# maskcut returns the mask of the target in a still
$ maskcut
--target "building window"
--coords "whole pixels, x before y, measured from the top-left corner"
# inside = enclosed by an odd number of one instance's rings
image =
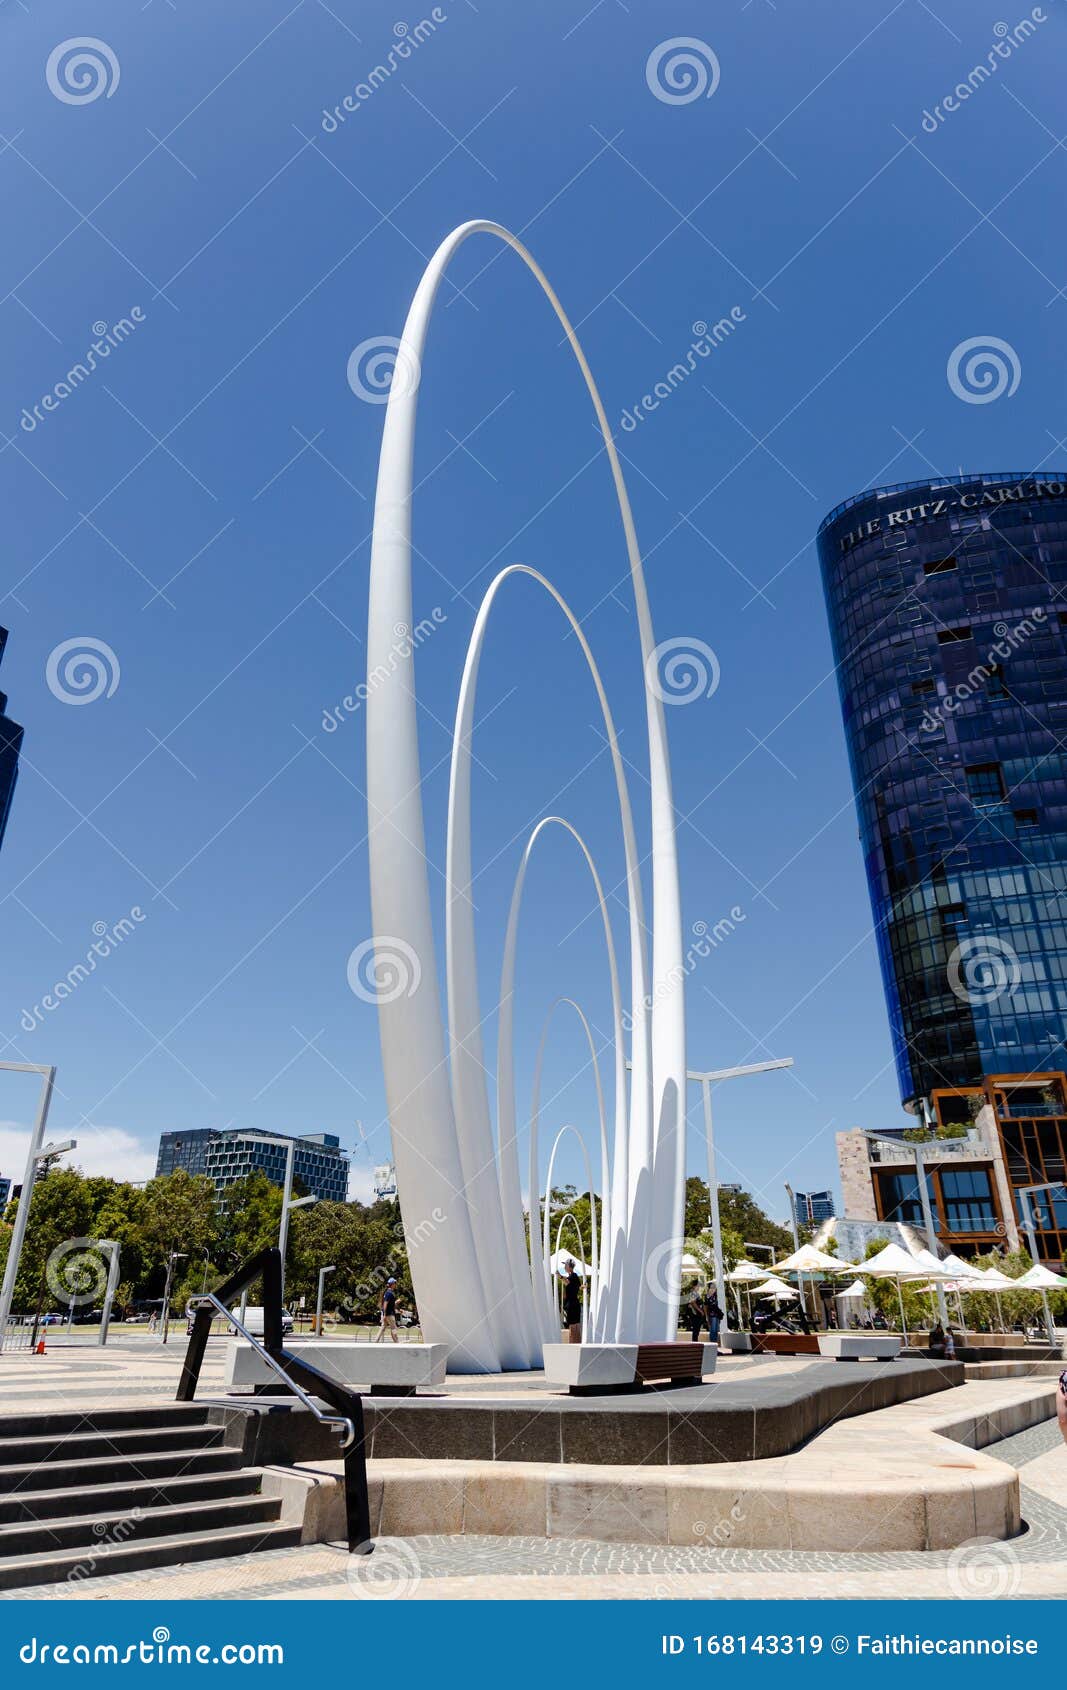
[[[938,630],[937,639],[940,644],[950,644],[970,640],[972,636],[972,630],[970,625],[962,625],[957,627]]]
[[[996,1230],[997,1222],[989,1174],[985,1169],[950,1169],[942,1168],[940,1172],[941,1194],[947,1230],[951,1233],[964,1232],[992,1232]]]
[[[964,771],[971,800],[976,805],[993,805],[1003,803],[1006,796],[1006,790],[1002,770],[998,763],[968,766]]]
[[[928,576],[957,570],[958,560],[955,555],[945,557],[931,560],[924,563],[924,573]]]
[[[1038,815],[1035,809],[1022,809],[1014,811],[1014,818],[1018,828],[1031,828],[1038,826]]]

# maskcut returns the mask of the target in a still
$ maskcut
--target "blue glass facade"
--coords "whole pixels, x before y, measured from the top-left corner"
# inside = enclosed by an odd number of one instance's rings
[[[954,477],[869,490],[839,505],[819,527],[818,546],[864,854],[902,1098],[906,1102],[942,1087],[975,1084],[988,1074],[1044,1074],[1067,1067],[1067,480],[1049,473]],[[981,1193],[961,1193],[958,1201],[982,1204]]]
[[[0,690],[0,845],[3,841],[18,773],[18,763],[24,730],[7,716],[7,697]],[[6,629],[0,628],[0,663],[9,633]]]
[[[255,1132],[238,1129],[196,1129],[183,1132],[168,1132],[161,1135],[156,1168],[157,1178],[183,1168],[191,1174],[210,1177],[219,1192],[255,1171],[262,1171],[274,1184],[284,1184],[288,1143],[294,1141],[294,1188],[325,1201],[343,1202],[347,1200],[348,1162],[337,1136],[325,1133],[295,1138],[267,1138]]]

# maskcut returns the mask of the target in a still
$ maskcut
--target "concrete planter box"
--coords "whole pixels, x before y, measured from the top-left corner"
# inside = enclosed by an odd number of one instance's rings
[[[442,1343],[429,1344],[348,1342],[343,1340],[292,1340],[284,1346],[291,1353],[339,1383],[353,1389],[380,1389],[406,1391],[444,1385],[449,1347]],[[276,1386],[283,1395],[286,1389],[261,1356],[240,1338],[230,1342],[226,1363],[225,1382],[230,1392],[253,1391],[262,1386]]]
[[[753,1353],[753,1348],[752,1334],[746,1331],[737,1331],[727,1330],[720,1332],[719,1344],[721,1348],[730,1353]]]
[[[818,1334],[819,1354],[837,1360],[851,1359],[860,1360],[882,1360],[897,1359],[901,1350],[901,1338],[893,1334],[879,1335],[864,1333],[831,1332]]]
[[[547,1381],[574,1391],[607,1391],[639,1388],[643,1380],[671,1379],[670,1352],[699,1352],[685,1376],[691,1378],[704,1377],[715,1373],[716,1346],[711,1344],[679,1345],[597,1344],[550,1344],[544,1344],[544,1370]],[[650,1351],[667,1357],[662,1374],[643,1369],[643,1364]]]

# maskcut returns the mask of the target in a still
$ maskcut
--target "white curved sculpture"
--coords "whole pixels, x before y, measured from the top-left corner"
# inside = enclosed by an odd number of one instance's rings
[[[389,392],[380,457],[371,554],[368,629],[367,763],[368,829],[373,930],[377,956],[400,956],[405,965],[401,989],[378,994],[384,1082],[415,1290],[427,1340],[447,1342],[455,1371],[491,1371],[538,1362],[529,1306],[517,1280],[513,1179],[502,1205],[481,1049],[477,983],[469,904],[456,890],[470,881],[470,776],[462,754],[454,762],[450,801],[448,987],[451,1036],[447,1049],[437,976],[420,781],[413,641],[398,642],[397,629],[413,627],[411,564],[412,484],[418,381],[395,379]],[[614,482],[629,563],[639,635],[648,728],[652,826],[653,941],[651,978],[646,988],[633,924],[641,925],[636,883],[630,886],[633,1045],[624,1253],[633,1289],[618,1306],[619,1338],[674,1337],[678,1308],[644,1299],[642,1266],[647,1249],[683,1234],[685,1044],[682,937],[674,818],[663,703],[655,682],[656,649],[637,539],[623,477],[602,402],[576,335],[550,283],[525,247],[500,225],[478,220],[458,227],[438,248],[419,283],[398,350],[398,369],[419,372],[435,296],[457,247],[476,232],[501,240],[522,258],[553,307],[586,381]],[[468,657],[470,703],[459,708],[471,712],[478,654]],[[604,709],[607,701],[583,639]],[[543,577],[537,577],[566,611],[565,603]],[[383,670],[392,678],[386,687],[374,681]]]
[[[586,1288],[583,1328],[583,1338],[588,1325],[598,1337],[598,1317],[601,1293],[601,1281],[598,1254],[598,1232],[591,1164],[584,1138],[574,1126],[565,1124],[556,1135],[549,1155],[542,1227],[542,1255],[540,1264],[535,1265],[531,1251],[531,1269],[534,1274],[540,1269],[546,1308],[551,1330],[555,1325],[557,1309],[552,1278],[549,1235],[550,1225],[550,1203],[555,1162],[560,1143],[569,1134],[575,1137],[581,1150],[586,1177],[586,1187],[590,1204],[591,1260]],[[533,1210],[531,1206],[531,1227],[533,1219]]]

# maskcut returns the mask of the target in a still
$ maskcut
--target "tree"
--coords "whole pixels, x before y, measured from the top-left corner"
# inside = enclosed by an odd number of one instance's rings
[[[734,1239],[735,1261],[744,1257],[746,1243],[772,1245],[777,1253],[784,1254],[792,1251],[792,1238],[788,1231],[771,1220],[748,1193],[730,1191],[719,1187],[719,1209],[725,1255],[727,1233]],[[686,1183],[685,1233],[688,1238],[695,1238],[710,1225],[710,1197],[708,1183],[698,1176],[690,1176]]]

